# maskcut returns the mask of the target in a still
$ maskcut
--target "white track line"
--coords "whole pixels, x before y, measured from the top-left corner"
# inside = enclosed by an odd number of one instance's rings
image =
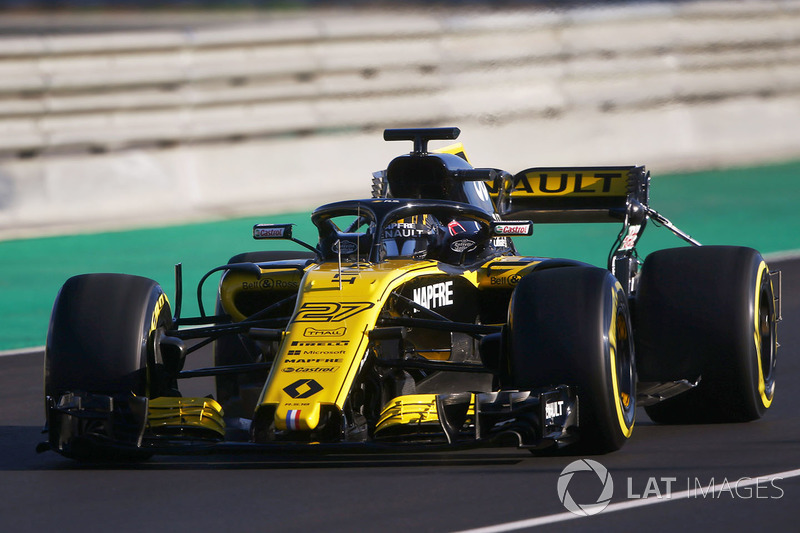
[[[45,350],[45,346],[36,347],[17,349],[4,351],[0,351],[0,357],[8,356],[23,355],[31,355],[39,353]]]
[[[774,252],[765,254],[764,257],[768,262],[774,262],[787,261],[796,259],[800,258],[800,250],[786,250],[788,251]]]
[[[612,512],[622,511],[655,504],[701,496],[706,497],[711,494],[719,493],[723,490],[730,490],[730,486],[723,485],[718,488],[713,485],[680,492],[672,493],[670,497],[651,497],[614,503],[607,506],[599,515]],[[552,524],[586,517],[567,512],[550,515],[489,526],[475,529],[463,530],[457,533],[498,533]],[[796,469],[749,479],[745,478],[736,484],[737,489],[762,483],[796,477],[800,477],[800,469]]]

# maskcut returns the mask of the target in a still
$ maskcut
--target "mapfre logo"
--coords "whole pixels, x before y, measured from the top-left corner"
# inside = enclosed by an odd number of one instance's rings
[[[447,281],[413,289],[412,298],[415,303],[429,309],[433,309],[445,306],[453,305],[453,281]]]

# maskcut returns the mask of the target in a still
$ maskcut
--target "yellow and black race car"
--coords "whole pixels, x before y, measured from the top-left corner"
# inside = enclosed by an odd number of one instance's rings
[[[252,230],[256,240],[294,240],[310,250],[243,253],[205,275],[197,286],[200,317],[181,317],[182,275],[178,265],[174,314],[161,287],[154,280],[121,274],[87,274],[68,279],[55,301],[46,347],[45,382],[48,441],[38,446],[75,458],[141,458],[156,454],[310,451],[315,453],[515,446],[538,452],[603,453],[619,449],[632,434],[637,406],[644,406],[652,420],[664,423],[746,421],[760,418],[773,402],[781,279],[753,248],[702,246],[649,207],[649,175],[643,167],[531,168],[515,174],[470,166],[460,144],[429,152],[430,139],[455,140],[458,128],[386,129],[384,139],[413,141],[413,151],[392,160],[386,169],[373,175],[373,197],[319,206],[310,217],[320,236],[313,247],[292,237],[292,225],[257,225]],[[511,239],[531,235],[534,222],[616,221],[623,226],[605,269],[567,259],[518,256]],[[648,220],[664,226],[691,244],[637,258],[636,245]],[[185,397],[178,386],[186,378],[215,376],[216,396]],[[214,315],[206,314],[200,294],[204,282],[214,272],[222,272]],[[215,355],[214,367],[186,370],[183,364],[191,354],[211,344]]]

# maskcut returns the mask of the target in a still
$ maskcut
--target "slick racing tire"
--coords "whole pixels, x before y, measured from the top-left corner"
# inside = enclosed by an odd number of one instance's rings
[[[635,369],[632,332],[627,298],[620,283],[607,270],[591,267],[567,267],[534,272],[520,280],[511,298],[506,339],[510,377],[514,388],[525,390],[564,384],[577,387],[579,407],[579,442],[566,448],[569,453],[601,454],[619,449],[631,435],[634,425],[636,401],[635,384]]]
[[[224,409],[226,416],[250,418],[253,414],[242,402],[242,392],[248,390],[254,394],[259,393],[268,376],[268,370],[244,374],[220,375],[215,377],[217,400]],[[214,360],[216,366],[255,363],[259,361],[260,351],[255,342],[241,335],[227,335],[219,338],[214,345]],[[237,254],[229,259],[228,264],[251,262],[255,263],[284,260],[305,259],[313,259],[317,256],[313,252],[291,251],[257,251]],[[225,314],[218,296],[216,307],[216,314],[221,315]]]
[[[653,421],[661,423],[702,423],[745,422],[760,418],[770,406],[774,398],[777,342],[777,316],[772,283],[767,265],[757,250],[741,247],[706,246],[662,250],[649,255],[644,262],[636,298],[636,339],[640,381],[699,380],[699,384],[688,392],[647,407],[646,412]]]
[[[164,292],[155,281],[142,277],[119,274],[85,274],[68,279],[57,296],[52,313],[45,354],[45,395],[57,404],[61,396],[67,392],[117,396],[159,397],[165,392],[165,380],[155,378],[159,372],[155,364],[155,340],[158,330],[170,329],[172,322],[170,307]],[[130,458],[115,454],[115,459],[142,458],[141,454],[133,453]],[[78,449],[67,454],[79,459],[84,458]],[[48,423],[53,441],[53,432],[59,430]]]
[[[62,288],[54,304],[45,352],[45,394],[55,398],[59,393],[78,390],[102,394],[131,393],[141,396],[156,397],[164,391],[153,389],[148,379],[148,361],[153,362],[154,353],[153,336],[158,328],[168,329],[172,322],[169,303],[162,289],[155,281],[142,277],[120,274],[86,274],[69,278]]]

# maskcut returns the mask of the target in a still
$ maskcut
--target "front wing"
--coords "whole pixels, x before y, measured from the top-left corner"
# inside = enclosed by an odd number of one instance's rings
[[[248,434],[243,427],[224,427],[222,410],[216,402],[207,398],[160,398],[152,400],[134,396],[126,397],[68,393],[57,400],[48,397],[48,419],[50,439],[37,447],[37,451],[55,450],[69,457],[114,457],[116,452],[128,456],[263,453],[363,453],[441,451],[488,447],[508,446],[534,450],[561,447],[577,440],[579,402],[575,389],[564,385],[537,391],[504,391],[489,393],[462,393],[429,395],[425,398],[400,396],[390,401],[384,409],[383,428],[392,431],[377,431],[377,437],[362,441],[318,442],[277,441],[262,443],[233,440]],[[419,408],[426,403],[427,411]]]

